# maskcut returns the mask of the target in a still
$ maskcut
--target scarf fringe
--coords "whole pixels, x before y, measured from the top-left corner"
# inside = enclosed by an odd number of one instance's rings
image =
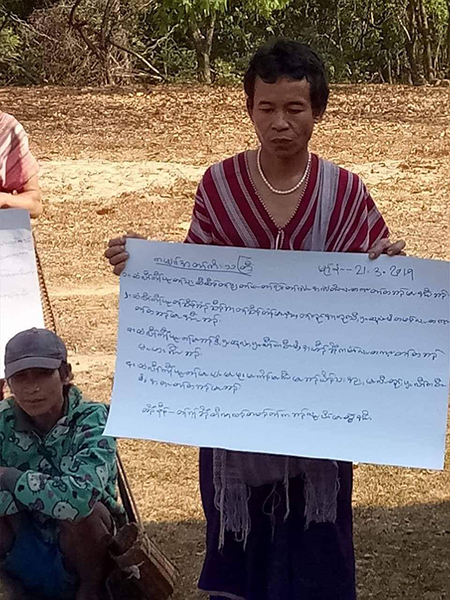
[[[248,503],[253,486],[268,484],[266,472],[271,472],[272,489],[262,507],[263,512],[269,516],[272,527],[272,538],[275,530],[275,512],[280,502],[280,497],[276,489],[278,481],[282,481],[284,486],[286,507],[284,521],[288,520],[291,510],[289,493],[290,478],[300,475],[304,478],[305,516],[305,529],[308,529],[311,523],[335,522],[337,517],[337,498],[340,487],[338,476],[338,466],[335,461],[327,460],[286,457],[237,452],[215,449],[213,453],[213,478],[215,491],[214,500],[215,506],[220,513],[219,550],[223,549],[225,542],[225,535],[227,531],[231,532],[236,540],[243,543],[245,549],[251,529],[251,521]],[[248,466],[251,465],[251,485],[246,481],[249,471]]]
[[[248,503],[251,492],[250,488],[236,477],[227,478],[227,451],[214,451],[214,457],[213,461],[214,469],[214,480],[215,492],[214,503],[220,514],[219,550],[223,549],[225,541],[225,532],[229,531],[233,533],[236,541],[243,542],[245,550],[251,527],[251,523]]]
[[[323,485],[325,489],[318,489],[316,482],[313,481],[307,470],[304,475],[305,512],[304,510],[305,522],[305,530],[308,529],[311,523],[336,522],[337,514],[337,497],[339,492],[340,486],[339,480],[336,473],[336,478],[325,481]]]

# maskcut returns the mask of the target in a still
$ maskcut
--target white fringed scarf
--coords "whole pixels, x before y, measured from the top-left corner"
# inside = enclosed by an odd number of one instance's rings
[[[312,523],[335,522],[337,515],[337,497],[339,490],[338,466],[335,461],[230,451],[219,449],[213,449],[213,476],[215,492],[215,506],[220,512],[219,550],[224,547],[226,530],[232,532],[237,540],[243,542],[245,547],[251,527],[251,522],[248,504],[251,488],[271,483],[275,485],[282,480],[285,489],[286,501],[285,521],[290,514],[289,491],[289,480],[293,477],[302,476],[304,484],[305,507],[304,512],[306,529]],[[275,507],[273,506],[270,515],[273,520]],[[274,490],[268,494],[268,501]]]
[[[213,477],[215,492],[215,506],[220,512],[219,548],[223,548],[226,530],[232,532],[236,539],[246,544],[251,527],[251,522],[248,504],[252,488],[271,483],[274,487],[267,500],[271,497],[278,482],[283,481],[286,497],[286,520],[290,513],[289,492],[289,480],[294,477],[303,476],[305,506],[305,529],[312,523],[335,522],[337,515],[337,497],[339,489],[338,466],[335,461],[241,452],[213,449]],[[320,158],[319,176],[320,180],[320,188],[316,213],[309,250],[314,251],[324,251],[332,207],[332,199],[336,196],[339,174],[338,166]],[[273,527],[275,504],[270,513]]]

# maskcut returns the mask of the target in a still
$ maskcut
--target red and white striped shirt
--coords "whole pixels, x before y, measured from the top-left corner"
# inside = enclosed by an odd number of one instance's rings
[[[21,124],[12,116],[6,113],[0,112],[0,192],[6,192],[21,191],[25,183],[38,173],[38,164],[29,149],[27,136]]]
[[[313,154],[311,158],[311,171],[305,192],[295,214],[281,231],[275,224],[264,206],[252,181],[245,152],[212,166],[207,170],[198,187],[190,228],[186,239],[188,243],[290,250],[319,250],[342,252],[366,252],[379,240],[388,236],[388,229],[365,186],[357,175],[324,160]],[[318,208],[323,212],[326,203],[326,229],[320,249],[314,242],[313,238],[318,218]],[[335,183],[324,190],[324,181],[327,174],[333,179],[333,173]]]

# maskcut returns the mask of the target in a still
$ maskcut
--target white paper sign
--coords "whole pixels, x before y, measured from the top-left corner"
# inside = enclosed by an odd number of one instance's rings
[[[450,263],[401,257],[370,260],[366,255],[274,251],[148,242],[130,239],[127,243],[131,256],[121,280],[118,349],[112,407],[106,433],[115,436],[141,438],[200,446],[429,468],[443,468],[448,397],[450,318]]]
[[[26,210],[10,209],[1,209],[0,214],[0,377],[4,377],[4,352],[6,344],[16,333],[32,327],[44,327],[44,323],[31,227],[29,214]]]

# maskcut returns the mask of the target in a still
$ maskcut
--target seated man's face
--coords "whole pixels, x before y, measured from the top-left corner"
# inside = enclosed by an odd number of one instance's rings
[[[63,388],[63,381],[58,370],[36,368],[32,368],[17,373],[10,378],[8,382],[17,404],[32,418],[45,414],[58,409],[61,409],[64,403]]]

